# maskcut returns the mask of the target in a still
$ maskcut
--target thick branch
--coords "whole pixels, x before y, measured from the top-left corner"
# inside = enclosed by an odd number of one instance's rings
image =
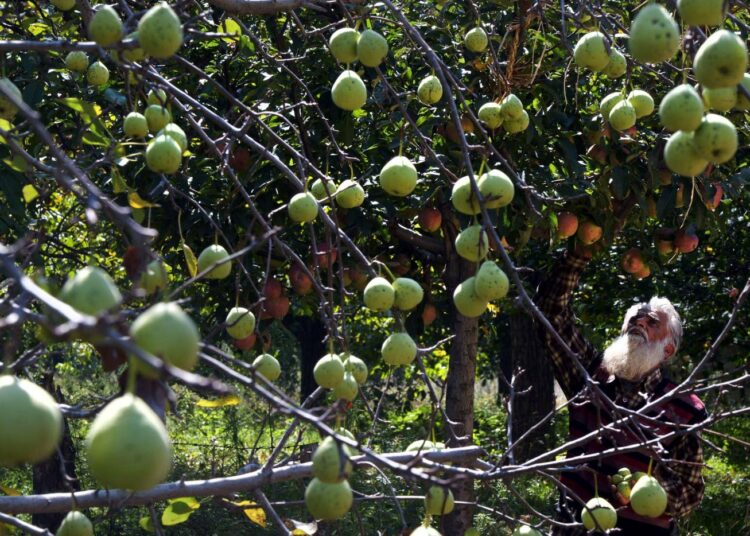
[[[219,496],[261,488],[266,485],[312,477],[312,462],[275,468],[269,471],[258,470],[250,473],[235,476],[202,480],[173,482],[160,485],[146,491],[133,493],[125,490],[95,491],[86,491],[75,493],[61,493],[27,496],[0,496],[0,511],[13,514],[63,512],[74,509],[73,496],[78,508],[103,507],[115,504],[119,507],[141,505],[172,498],[188,496]],[[383,459],[396,463],[423,464],[428,460],[439,463],[446,462],[472,462],[482,453],[483,448],[476,446],[421,453],[418,457],[412,452],[382,454]],[[364,462],[379,465],[383,462],[364,456],[357,456],[352,458],[353,463]]]

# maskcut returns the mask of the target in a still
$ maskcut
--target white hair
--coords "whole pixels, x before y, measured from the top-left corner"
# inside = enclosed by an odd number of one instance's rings
[[[682,322],[680,316],[668,298],[653,296],[648,303],[639,303],[632,306],[626,312],[623,323],[621,334],[626,333],[629,321],[639,310],[644,309],[661,312],[665,314],[667,318],[668,328],[672,338],[676,353],[681,343],[683,333]]]

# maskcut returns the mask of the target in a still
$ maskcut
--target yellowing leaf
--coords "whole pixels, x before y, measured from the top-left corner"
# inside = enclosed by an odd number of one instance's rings
[[[227,18],[223,23],[218,26],[217,31],[220,33],[232,34],[235,35],[240,36],[242,32],[240,26],[237,22],[232,19]],[[231,43],[237,39],[228,37],[223,37],[222,40]]]
[[[318,527],[316,522],[314,521],[308,523],[304,523],[291,519],[285,519],[285,524],[293,526],[292,535],[297,536],[311,536],[317,533]]]
[[[22,189],[22,193],[25,203],[29,203],[41,195],[39,193],[33,185],[27,183]]]
[[[182,502],[184,503],[193,510],[197,510],[201,507],[201,503],[194,497],[179,497],[181,498],[168,499],[168,503],[178,502]]]
[[[207,408],[216,408],[221,407],[238,405],[241,400],[236,394],[231,394],[215,400],[199,399],[196,403],[197,406]]]
[[[26,172],[29,168],[29,164],[21,156],[17,155],[13,155],[11,158],[3,159],[3,162],[10,168],[21,173]]]
[[[182,244],[183,251],[190,276],[195,277],[198,272],[197,268],[198,266],[196,257],[194,253],[190,247],[183,241]]]
[[[250,504],[246,506],[252,506],[251,508],[247,508],[243,509],[243,512],[249,520],[262,527],[266,527],[266,513],[260,506],[253,502],[243,501],[244,502],[249,502]]]
[[[494,314],[501,312],[501,307],[497,305],[490,302],[487,307],[487,310]]]
[[[5,495],[10,496],[20,496],[21,494],[19,491],[13,488],[2,485],[0,485],[0,491],[2,491]]]
[[[151,203],[147,201],[142,199],[137,192],[133,191],[128,193],[128,201],[131,207],[137,209],[149,208],[156,207],[160,206],[157,204]]]

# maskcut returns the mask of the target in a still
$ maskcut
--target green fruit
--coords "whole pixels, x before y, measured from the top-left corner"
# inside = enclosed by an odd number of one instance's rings
[[[488,47],[488,37],[485,31],[480,27],[475,27],[467,32],[464,37],[464,43],[467,49],[477,53],[482,52]]]
[[[727,30],[718,30],[709,37],[699,49],[694,58],[693,68],[696,79],[703,87],[711,88],[735,86],[742,81],[748,62],[748,52],[744,41],[732,32]]]
[[[358,393],[358,383],[351,373],[345,371],[343,378],[333,389],[333,395],[337,400],[340,399],[346,400],[351,402],[355,399]]]
[[[388,52],[389,48],[386,39],[380,34],[373,30],[367,29],[361,33],[357,41],[357,55],[360,62],[364,65],[370,67],[375,67],[381,64]]]
[[[615,527],[617,522],[617,513],[613,506],[607,501],[600,497],[594,497],[586,503],[586,507],[581,511],[581,517],[584,527],[588,530],[608,530]]]
[[[129,62],[141,62],[145,59],[146,55],[145,51],[139,45],[138,47],[129,49],[124,49],[121,51],[123,59]],[[136,41],[138,41],[138,32],[132,32],[125,37]]]
[[[428,525],[427,526],[423,524],[415,529],[415,530],[411,532],[409,536],[442,536],[440,532],[432,527]],[[427,521],[422,522],[426,523]]]
[[[443,91],[442,85],[438,77],[434,75],[430,75],[423,79],[418,86],[417,93],[418,98],[424,105],[431,105],[439,102],[442,97]]]
[[[109,79],[109,69],[104,64],[99,61],[96,61],[89,66],[87,72],[87,82],[93,86],[100,86],[106,84]]]
[[[0,466],[10,467],[25,463],[38,463],[52,456],[61,439],[63,427],[63,418],[56,402],[47,391],[27,380],[4,374],[0,379],[0,426]]]
[[[527,525],[521,525],[514,530],[511,536],[542,536],[542,533],[531,527]]]
[[[157,136],[164,134],[172,138],[179,146],[182,152],[186,151],[188,146],[188,140],[186,135],[183,129],[174,123],[169,123],[163,128],[158,132]]]
[[[182,27],[179,18],[169,5],[163,1],[149,9],[147,13],[141,18],[138,24],[138,37],[139,43],[147,55],[159,59],[166,59],[174,55],[182,45],[183,37]]]
[[[348,354],[344,362],[345,371],[351,373],[358,385],[364,384],[367,379],[368,373],[368,368],[366,364],[363,360],[356,356]]]
[[[229,311],[225,320],[226,330],[230,337],[237,339],[244,339],[250,336],[255,329],[256,321],[254,314],[246,308],[242,307],[233,307]]]
[[[516,119],[504,119],[503,127],[507,132],[512,134],[521,132],[526,130],[530,123],[530,119],[528,113],[524,110],[520,118]]]
[[[727,112],[737,105],[738,93],[736,86],[730,86],[732,87],[712,88],[703,88],[702,97],[706,108],[715,110],[721,112]]]
[[[116,11],[110,5],[103,5],[97,9],[88,26],[88,34],[91,39],[101,46],[109,46],[115,44],[121,39],[123,34],[122,27],[122,22]]]
[[[686,83],[671,89],[662,100],[659,107],[659,115],[661,123],[666,129],[674,132],[680,130],[691,132],[699,127],[703,118],[704,107],[700,96],[694,88]]]
[[[514,196],[514,187],[512,181],[506,174],[499,170],[493,169],[479,177],[477,183],[478,188],[484,199],[486,208],[491,209],[501,208],[509,204],[512,200]]]
[[[403,197],[409,195],[416,187],[418,177],[416,168],[412,162],[408,158],[401,156],[396,156],[387,162],[380,171],[379,177],[381,186],[386,193],[398,197]]]
[[[123,124],[123,130],[126,136],[133,137],[145,138],[149,132],[147,120],[146,120],[145,116],[137,112],[130,112],[125,118]]]
[[[80,512],[76,511],[71,511],[64,518],[54,536],[93,536],[94,533],[92,524],[86,516]]]
[[[59,298],[80,312],[91,315],[99,315],[118,306],[122,301],[122,295],[112,279],[105,271],[97,267],[87,266],[79,271],[65,283],[61,290]]]
[[[413,309],[423,300],[423,290],[419,283],[411,278],[400,277],[395,279],[392,285],[394,292],[394,305],[398,310],[407,311]]]
[[[376,277],[369,281],[364,290],[363,297],[365,306],[376,311],[385,311],[389,309],[394,305],[395,297],[395,290],[389,281],[382,277]]]
[[[357,42],[360,35],[358,31],[352,28],[345,27],[339,29],[332,34],[329,40],[329,47],[332,54],[338,62],[346,64],[354,62],[357,58]]]
[[[750,99],[748,99],[742,91],[738,89],[737,94],[737,100],[736,109],[741,110],[746,110],[750,109]],[[745,73],[742,80],[739,85],[745,88],[750,94],[750,74]]]
[[[148,91],[147,98],[147,105],[154,105],[165,106],[167,102],[167,93],[162,89],[152,90],[154,89]]]
[[[19,111],[18,107],[2,94],[0,94],[0,119],[12,120]],[[12,94],[18,101],[23,101],[22,94],[16,85],[7,78],[0,78],[0,86],[6,91]]]
[[[475,293],[480,300],[490,301],[502,298],[507,295],[509,288],[509,281],[505,273],[492,261],[484,261],[480,267],[475,277],[474,286]]]
[[[640,515],[653,518],[661,516],[666,510],[668,499],[665,491],[656,478],[649,476],[642,476],[633,487],[630,496],[630,505],[635,512]]]
[[[460,232],[455,240],[455,246],[457,254],[465,259],[473,262],[477,262],[485,257],[488,251],[489,246],[489,242],[487,234],[483,229],[482,225],[477,224],[468,227]]]
[[[624,131],[635,125],[636,117],[635,109],[628,100],[622,100],[613,107],[608,118],[610,124],[616,131]]]
[[[68,69],[72,71],[79,72],[83,72],[87,70],[89,63],[88,57],[85,52],[79,51],[71,51],[66,55],[65,60],[65,64]]]
[[[738,137],[735,125],[729,120],[721,116],[714,114],[706,114],[700,127],[695,131],[693,139],[694,146],[699,156],[714,163],[719,164],[727,162],[735,155],[738,145]]]
[[[453,298],[454,303],[459,313],[469,318],[479,317],[486,309],[489,302],[480,298],[477,294],[475,288],[475,278],[473,275],[458,285],[454,291]]]
[[[108,489],[116,489],[143,490],[148,489],[163,481],[168,475],[171,465],[171,443],[166,429],[163,423],[150,407],[141,399],[131,394],[125,394],[110,402],[97,416],[90,427],[85,444],[89,470],[99,485]]]
[[[504,120],[515,120],[522,119],[524,112],[523,105],[521,101],[516,95],[511,93],[504,98],[501,103],[501,113]]]
[[[635,60],[645,63],[658,63],[669,60],[673,57],[679,48],[681,32],[677,23],[663,6],[655,3],[651,3],[643,7],[633,20],[630,31],[629,44],[630,53]]]
[[[133,340],[141,349],[175,367],[188,371],[192,371],[198,361],[198,356],[200,337],[197,326],[188,314],[176,303],[158,303],[143,312],[133,323],[130,329],[130,333]],[[157,372],[149,366],[144,364],[139,360],[133,360],[140,373],[148,377],[157,377]]]
[[[493,129],[498,128],[503,123],[503,117],[501,113],[502,108],[501,105],[495,102],[489,102],[481,106],[478,112],[478,118],[490,128]]]
[[[452,188],[451,200],[454,207],[457,211],[463,214],[472,215],[478,214],[481,211],[478,200],[472,191],[470,179],[467,175],[456,181]]]
[[[664,157],[667,167],[673,172],[686,177],[694,177],[700,174],[708,166],[708,161],[699,154],[694,142],[694,132],[678,131],[671,135],[666,144],[664,151]]]
[[[314,181],[310,187],[310,191],[316,199],[320,201],[329,199],[329,195],[333,197],[337,189],[336,183],[332,180],[326,179],[325,182],[319,178]]]
[[[326,483],[337,483],[348,478],[352,471],[352,467],[351,463],[348,459],[351,455],[349,447],[343,444],[339,445],[332,436],[327,436],[319,445],[315,451],[312,458],[313,474],[319,480]]]
[[[624,75],[627,70],[627,61],[624,55],[618,50],[612,47],[609,56],[609,61],[602,71],[602,73],[611,78],[618,78]]]
[[[153,133],[157,133],[169,124],[172,120],[171,114],[167,108],[159,104],[152,104],[146,107],[144,114],[148,124],[149,131]]]
[[[643,90],[635,89],[628,94],[627,99],[634,108],[637,118],[645,117],[653,113],[655,106],[654,100],[649,93]]]
[[[140,285],[147,294],[151,294],[166,289],[168,285],[168,275],[163,263],[159,260],[154,260],[149,263],[141,276]]]
[[[633,473],[631,478],[630,481],[632,485],[635,485],[642,477],[647,476],[647,473],[639,471],[634,473]]]
[[[227,250],[220,245],[214,244],[204,249],[198,257],[198,273],[202,272],[215,263],[222,262],[205,274],[205,278],[210,279],[223,279],[229,276],[231,272],[231,261],[221,262],[229,257]]]
[[[623,478],[628,478],[632,475],[630,469],[626,467],[621,467],[623,468],[618,469],[617,475],[621,476]]]
[[[182,162],[182,151],[178,143],[170,136],[163,134],[157,136],[149,142],[146,151],[146,163],[148,168],[155,173],[174,174],[179,170]]]
[[[365,198],[365,192],[362,186],[352,179],[346,179],[340,185],[335,196],[336,203],[343,208],[349,209],[359,207],[363,202]]]
[[[405,332],[398,332],[390,335],[383,343],[381,349],[381,354],[385,363],[393,366],[408,365],[413,362],[417,354],[418,348],[416,344],[409,334]]]
[[[613,484],[619,485],[623,480],[623,476],[622,476],[618,474],[614,474],[610,479]]]
[[[617,489],[620,494],[626,499],[629,499],[631,495],[631,488],[628,482],[627,481],[623,481],[617,485]]]
[[[288,212],[291,219],[296,222],[301,223],[306,223],[315,220],[318,214],[318,205],[314,195],[309,192],[301,192],[294,195],[288,203]]]
[[[438,486],[430,486],[424,500],[426,514],[431,515],[443,515],[452,512],[454,508],[454,498],[451,490],[449,489]]]
[[[345,369],[344,365],[340,359],[336,354],[330,353],[319,359],[314,368],[314,377],[317,384],[323,388],[332,389],[343,380]]]
[[[600,103],[599,109],[602,116],[605,120],[608,120],[609,115],[613,107],[624,99],[624,98],[621,92],[613,92],[604,97]]]
[[[62,11],[68,11],[74,8],[76,0],[51,0],[51,3],[58,9]]]
[[[427,440],[416,440],[409,444],[405,450],[407,452],[423,452],[435,450],[440,450],[435,448],[435,444],[431,441]]]
[[[356,110],[364,106],[367,100],[367,90],[365,84],[356,72],[349,70],[345,70],[337,78],[332,87],[331,93],[334,104],[338,107],[344,110],[351,111]]]
[[[600,32],[589,32],[580,38],[576,44],[574,50],[574,61],[578,66],[589,69],[595,72],[601,71],[606,67],[610,60],[610,56],[608,52],[604,34]]]
[[[308,510],[315,519],[319,519],[331,521],[343,517],[350,509],[353,501],[353,497],[351,489],[347,480],[336,483],[325,483],[315,477],[308,485],[305,491],[305,503]]]
[[[718,26],[722,24],[726,14],[727,1],[723,0],[678,0],[677,8],[684,24],[688,26]]]
[[[275,381],[281,374],[281,367],[279,362],[272,354],[264,353],[257,356],[253,361],[252,365],[256,372],[264,377],[271,382]]]

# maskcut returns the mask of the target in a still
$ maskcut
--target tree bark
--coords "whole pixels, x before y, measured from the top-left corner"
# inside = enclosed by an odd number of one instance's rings
[[[524,371],[515,382],[515,395],[512,400],[510,409],[511,421],[509,425],[511,436],[514,441],[536,424],[554,408],[553,371],[543,343],[540,338],[533,319],[521,310],[510,315],[510,328],[512,367],[513,373],[517,375],[520,370]],[[522,462],[546,451],[549,445],[549,422],[534,432],[515,447],[513,452],[516,463]]]
[[[34,495],[71,490],[80,491],[80,486],[76,477],[75,462],[76,451],[66,422],[65,424],[62,439],[59,449],[48,459],[32,467],[32,482]],[[59,526],[66,513],[39,513],[32,516],[32,524],[38,527],[46,528],[54,533]],[[53,374],[50,370],[44,374],[42,381],[43,386],[47,392],[55,393],[57,402],[63,402],[61,392],[54,387]]]
[[[478,337],[478,318],[467,318],[454,309],[454,339],[450,349],[449,368],[447,378],[445,410],[449,419],[458,424],[452,428],[460,440],[454,440],[452,434],[448,434],[447,445],[452,448],[472,444],[474,421],[474,394]],[[449,223],[443,227],[446,244],[446,267],[444,275],[448,295],[452,296],[457,285],[475,273],[477,264],[464,260],[458,256],[453,246],[458,229],[458,223],[453,215],[444,210],[443,221]],[[461,535],[472,525],[473,506],[456,506],[453,512],[441,519],[442,534]],[[474,502],[473,480],[465,479],[453,487],[454,498],[459,501]]]
[[[300,400],[304,401],[316,388],[313,372],[315,364],[327,352],[324,341],[326,334],[325,325],[319,318],[287,315],[284,320],[284,324],[294,335],[300,343]]]

